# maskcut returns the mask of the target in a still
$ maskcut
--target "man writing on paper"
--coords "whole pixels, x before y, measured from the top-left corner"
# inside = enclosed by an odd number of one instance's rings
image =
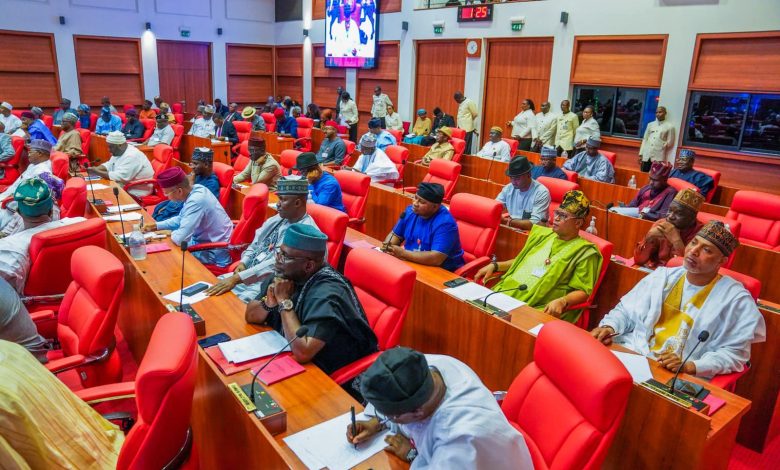
[[[682,366],[682,373],[708,378],[718,375],[742,371],[750,357],[751,343],[766,341],[766,327],[755,301],[741,283],[727,276],[720,275],[718,271],[738,245],[738,241],[720,221],[709,221],[686,247],[683,267],[658,268],[638,283],[600,323],[592,332],[592,336],[608,345],[613,341],[634,351],[657,360],[660,365],[671,371],[675,371]],[[710,332],[709,340],[702,343],[686,364],[681,359],[690,352],[696,343],[695,339],[704,329]]]
[[[368,421],[357,421],[357,433],[353,433],[351,424],[347,428],[347,440],[354,444],[364,442],[385,428],[387,419],[394,434],[386,437],[387,451],[412,464],[410,468],[452,469],[531,470],[533,466],[531,456],[523,437],[507,420],[492,394],[468,366],[454,358],[442,355],[426,355],[406,347],[396,347],[383,352],[374,363],[359,379],[361,393],[368,402],[365,415],[377,415]]]
[[[666,218],[655,222],[642,241],[637,244],[634,253],[634,261],[636,265],[652,268],[665,265],[668,260],[676,256],[683,256],[685,248],[701,229],[702,224],[697,221],[697,213],[705,198],[693,189],[687,188],[677,194],[670,205]]]
[[[113,131],[108,134],[106,140],[111,157],[107,162],[97,167],[91,167],[87,170],[90,175],[96,175],[114,181],[123,186],[132,181],[154,178],[154,170],[146,156],[134,146],[128,145],[124,134],[120,131]],[[149,195],[152,190],[152,184],[145,184],[131,188],[128,192],[132,195],[138,197]]]
[[[534,225],[524,247],[515,259],[501,262],[495,261],[480,270],[474,277],[474,281],[485,283],[495,272],[504,272],[497,284],[491,288],[495,291],[516,288],[524,284],[528,289],[505,292],[509,295],[549,314],[573,323],[580,317],[581,310],[570,310],[569,307],[586,301],[593,290],[604,261],[596,245],[579,236],[579,232],[589,211],[589,201],[581,191],[573,190],[565,194],[563,201],[554,214],[552,229],[538,225]]]
[[[254,239],[247,249],[242,253],[241,261],[232,274],[222,277],[220,281],[205,292],[209,295],[221,295],[231,290],[245,303],[255,299],[261,292],[261,281],[272,274],[276,253],[281,243],[285,232],[292,224],[297,223],[309,225],[316,227],[314,220],[306,213],[306,205],[308,194],[308,184],[305,179],[287,178],[279,178],[277,185],[277,194],[279,201],[276,207],[278,214],[267,219],[263,225],[256,231]]]
[[[525,230],[530,230],[535,224],[547,222],[549,217],[549,209],[551,198],[549,190],[542,184],[533,179],[531,175],[533,165],[523,156],[518,156],[511,161],[505,173],[510,177],[510,184],[506,185],[496,198],[504,207],[507,213],[502,215],[502,222],[508,226]]]
[[[303,224],[292,224],[285,233],[282,244],[276,252],[274,269],[275,277],[266,279],[262,284],[260,291],[266,294],[259,299],[248,303],[245,316],[248,323],[265,324],[282,334],[288,340],[293,339],[297,330],[302,326],[308,326],[308,335],[292,343],[291,348],[294,358],[301,363],[312,362],[329,375],[342,367],[377,351],[377,339],[370,327],[367,318],[353,287],[345,277],[325,262],[327,237],[314,226]]]

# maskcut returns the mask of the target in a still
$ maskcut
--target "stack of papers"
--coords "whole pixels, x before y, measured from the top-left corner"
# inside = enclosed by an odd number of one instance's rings
[[[91,187],[91,189],[97,190],[110,189],[110,186],[100,183],[94,183],[90,185]]]
[[[118,206],[111,206],[106,208],[107,212],[112,213],[118,213],[121,207],[122,212],[138,210],[142,209],[140,205],[133,203],[129,204],[125,204]]]
[[[231,341],[219,343],[218,346],[225,358],[232,363],[240,363],[263,357],[272,355],[281,350],[290,351],[289,346],[285,347],[287,340],[276,331],[265,332],[238,339]]]
[[[140,220],[143,218],[142,214],[137,212],[125,213],[124,214],[124,210],[121,215],[118,213],[115,215],[103,216],[103,219],[108,222],[117,221],[121,221],[125,222],[136,221]]]
[[[182,300],[181,295],[181,290],[178,290],[163,297],[164,299],[179,303],[181,298],[183,304],[193,304],[208,298],[205,292],[208,289],[204,289],[204,290],[195,294],[191,296],[184,295]],[[206,282],[202,281],[192,285],[201,284],[205,284],[209,287],[213,284]],[[186,286],[185,290],[190,287],[192,286]]]
[[[283,440],[304,464],[307,468],[316,470],[326,467],[330,470],[346,470],[356,466],[387,447],[384,438],[390,431],[385,431],[377,434],[370,440],[355,447],[347,441],[346,435],[347,427],[351,422],[350,413],[340,416],[305,430],[284,438]],[[362,412],[357,416],[357,420],[368,420]]]
[[[642,383],[653,378],[647,358],[641,355],[612,350],[613,354],[620,360],[631,375],[635,383]]]
[[[457,287],[444,289],[444,292],[449,294],[461,300],[467,301],[469,300],[474,301],[485,300],[487,296],[495,292],[484,286],[470,282]],[[487,302],[488,304],[505,312],[508,312],[527,304],[502,293],[495,293],[495,295],[491,295]]]

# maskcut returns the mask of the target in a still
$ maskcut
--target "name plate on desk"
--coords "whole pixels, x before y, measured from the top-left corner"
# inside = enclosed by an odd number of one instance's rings
[[[205,321],[194,309],[190,304],[183,305],[181,310],[191,318],[193,322],[196,332],[196,336],[205,336],[206,332]],[[170,304],[166,304],[169,311],[174,312],[179,311],[174,306]]]
[[[485,305],[482,300],[466,300],[466,304],[467,303],[483,311],[495,316],[502,318],[507,318],[509,315],[509,313],[494,306],[489,304]]]
[[[672,393],[667,385],[657,381],[654,378],[638,384],[642,387],[647,389],[656,394],[660,395],[677,404],[686,408],[692,408],[697,411],[704,413],[708,413],[709,405],[701,400],[689,396],[682,393]]]
[[[286,413],[264,388],[261,384],[255,382],[254,391],[254,400],[249,398],[251,391],[252,384],[250,383],[239,387],[236,383],[232,383],[228,386],[247,412],[253,412],[260,420],[272,435],[280,434],[286,431]]]

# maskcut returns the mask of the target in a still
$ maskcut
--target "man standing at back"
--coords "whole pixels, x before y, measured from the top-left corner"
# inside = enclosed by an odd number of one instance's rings
[[[382,88],[376,85],[372,99],[372,103],[371,114],[373,118],[378,118],[382,129],[386,129],[386,123],[385,118],[387,114],[387,110],[388,106],[392,106],[393,104],[388,95],[382,93]]]
[[[478,115],[477,107],[474,101],[464,96],[462,91],[456,91],[454,95],[454,100],[458,103],[457,120],[457,127],[466,131],[465,142],[466,143],[464,153],[470,154],[472,150],[472,145],[473,135],[476,128],[474,122]]]
[[[551,111],[551,106],[549,100],[541,104],[541,112],[537,113],[535,118],[536,122],[536,136],[532,148],[533,151],[538,151],[544,146],[549,146],[553,147],[555,142],[556,127],[557,121],[557,115]]]
[[[656,120],[648,124],[646,129],[640,149],[638,162],[642,172],[649,172],[652,162],[657,161],[670,161],[670,152],[674,145],[675,139],[675,128],[666,118],[667,111],[665,106],[658,106],[655,114]]]
[[[575,113],[571,112],[569,100],[563,100],[560,105],[562,113],[556,117],[555,147],[556,147],[558,156],[561,156],[564,151],[570,159],[574,155],[574,140],[576,131],[579,126],[579,119]]]

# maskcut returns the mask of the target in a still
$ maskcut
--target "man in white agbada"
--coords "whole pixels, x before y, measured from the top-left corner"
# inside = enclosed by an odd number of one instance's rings
[[[215,135],[215,124],[212,119],[214,112],[214,107],[211,105],[205,105],[203,112],[203,116],[196,119],[195,120],[188,134],[204,138],[209,138]]]
[[[727,276],[720,275],[718,271],[738,245],[737,240],[720,221],[710,221],[686,247],[684,265],[676,268],[659,268],[639,282],[601,322],[592,332],[593,336],[606,344],[611,343],[610,335],[616,334],[615,342],[658,361],[661,366],[675,372],[681,365],[683,373],[708,378],[718,375],[742,371],[750,357],[752,343],[766,341],[765,322],[749,292],[737,281]],[[682,359],[693,350],[701,331],[709,331],[709,339],[701,343],[689,360],[682,365]]]
[[[36,139],[31,141],[28,147],[28,156],[29,164],[25,171],[9,186],[0,194],[0,201],[3,201],[13,196],[20,184],[43,173],[52,173],[52,165],[50,159],[50,153],[52,149],[52,144],[47,141],[40,139]],[[0,212],[0,230],[15,219],[15,213],[3,208]]]
[[[82,217],[70,218],[54,221],[52,219],[54,202],[49,187],[41,178],[31,178],[26,180],[17,187],[14,196],[14,200],[17,204],[17,209],[22,218],[24,226],[23,230],[7,237],[0,239],[0,277],[4,278],[19,293],[23,292],[30,266],[29,247],[32,238],[36,233],[87,220]]]
[[[267,219],[262,226],[258,229],[252,242],[242,254],[240,263],[233,272],[219,277],[220,281],[205,291],[207,295],[220,295],[232,290],[241,300],[247,303],[258,298],[261,293],[262,281],[274,274],[274,265],[277,252],[286,231],[292,224],[301,223],[318,228],[312,217],[306,213],[306,204],[309,192],[308,187],[308,181],[304,178],[300,179],[296,177],[289,178],[283,177],[278,180],[276,193],[279,200],[276,207],[278,214]]]
[[[372,182],[377,182],[385,180],[398,180],[399,174],[397,168],[384,151],[377,148],[377,139],[373,134],[367,133],[361,138],[360,143],[361,154],[352,169],[370,176]]]
[[[477,154],[479,157],[505,162],[509,162],[512,158],[510,145],[502,139],[503,129],[497,125],[490,128],[489,139]]]
[[[531,456],[523,437],[507,420],[492,394],[469,367],[452,357],[440,355],[427,355],[401,346],[384,351],[360,378],[360,391],[369,404],[364,413],[374,417],[368,421],[357,421],[357,433],[353,435],[351,425],[347,427],[347,440],[354,444],[363,442],[389,425],[396,434],[386,437],[387,451],[410,463],[412,469],[502,469],[525,470],[533,469]]]
[[[15,135],[16,131],[20,129],[22,124],[21,119],[15,115],[11,113],[13,107],[10,103],[6,102],[2,102],[0,105],[0,122],[4,123],[5,129],[5,133],[11,135]],[[23,131],[21,135],[24,135]]]
[[[643,139],[638,155],[639,155],[638,161],[641,171],[648,172],[653,161],[674,161],[671,154],[675,141],[675,127],[666,118],[667,111],[665,106],[658,106],[655,114],[656,120],[648,124]]]
[[[120,131],[113,131],[107,135],[106,140],[111,157],[109,161],[97,167],[91,167],[87,170],[90,174],[114,181],[123,186],[133,181],[154,178],[154,171],[147,157],[135,147],[127,144],[124,134]],[[152,184],[141,184],[128,190],[131,195],[139,197],[149,195],[152,190]]]

